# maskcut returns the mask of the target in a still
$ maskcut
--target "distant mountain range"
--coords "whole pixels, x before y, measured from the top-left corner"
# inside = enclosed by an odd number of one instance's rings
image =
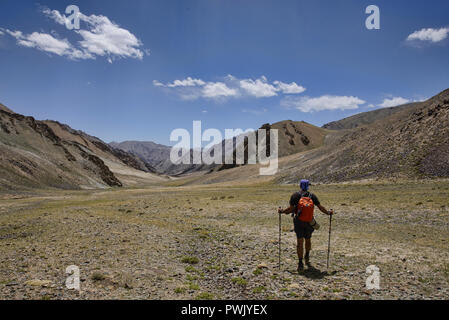
[[[113,147],[134,155],[138,157],[155,168],[156,171],[163,174],[175,175],[188,174],[193,172],[204,171],[211,172],[236,167],[234,158],[234,164],[224,165],[217,165],[173,164],[170,160],[170,155],[171,147],[166,146],[147,141],[126,141],[121,143],[113,142],[109,145]],[[278,129],[279,139],[279,156],[282,157],[318,147],[322,145],[327,131],[302,121],[296,122],[289,120],[276,123],[272,125],[268,124],[264,124],[261,128],[266,129]],[[225,163],[225,155],[235,152],[237,142],[237,138],[233,138],[232,149],[226,149],[226,140],[222,141],[221,146],[224,151],[222,158],[222,163]],[[190,150],[189,162],[193,163],[192,159],[195,152],[202,152],[199,150]],[[246,144],[244,147],[247,150]]]
[[[273,179],[279,183],[289,183],[305,177],[318,182],[332,182],[379,178],[424,178],[449,177],[449,89],[426,101],[363,113],[327,124],[320,128],[304,122],[286,121],[260,126],[266,129],[279,129],[279,172]],[[47,187],[73,189],[158,184],[171,180],[169,176],[186,178],[185,183],[208,183],[230,181],[244,181],[257,178],[255,166],[230,164],[226,165],[208,165],[174,164],[170,161],[170,147],[150,142],[129,141],[107,144],[97,138],[55,121],[41,121],[15,113],[0,103],[0,190],[15,190]],[[234,137],[229,153],[237,147]],[[192,158],[194,150],[190,150],[187,156]],[[194,172],[194,178],[187,178]]]
[[[138,141],[126,141],[121,143],[113,142],[108,144],[113,147],[139,156],[140,158],[145,159],[146,162],[155,168],[159,167],[163,163],[170,157],[170,153],[171,147],[159,144],[149,141],[140,142]]]

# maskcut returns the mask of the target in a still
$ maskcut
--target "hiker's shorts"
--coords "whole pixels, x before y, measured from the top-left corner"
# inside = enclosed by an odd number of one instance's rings
[[[301,238],[310,239],[314,230],[308,222],[304,222],[296,219],[294,221],[294,230],[297,236],[297,238]]]

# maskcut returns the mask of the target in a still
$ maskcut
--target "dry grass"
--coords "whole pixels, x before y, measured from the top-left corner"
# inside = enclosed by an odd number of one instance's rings
[[[286,206],[290,195],[297,187],[268,184],[239,186],[220,186],[158,187],[118,190],[37,192],[33,195],[5,196],[0,201],[0,249],[2,256],[0,267],[0,298],[101,299],[191,299],[269,298],[284,299],[313,298],[317,299],[448,298],[448,232],[449,181],[420,182],[318,185],[312,188],[325,206],[337,210],[333,223],[331,273],[325,273],[328,218],[317,213],[322,229],[314,234],[312,261],[317,270],[300,276],[296,274],[295,240],[289,217],[283,216],[283,269],[277,271],[278,205]],[[65,289],[65,267],[75,264],[81,269],[81,293]],[[365,289],[366,267],[373,263],[381,268],[381,290],[369,292]],[[34,279],[52,281],[47,287],[28,286],[26,282]],[[261,272],[254,272],[262,262],[268,266]]]

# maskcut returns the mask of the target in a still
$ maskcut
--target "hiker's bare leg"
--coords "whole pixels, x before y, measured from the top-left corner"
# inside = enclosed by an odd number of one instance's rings
[[[311,250],[312,246],[311,242],[311,238],[309,239],[305,239],[305,246],[306,256]]]
[[[304,253],[304,248],[303,250],[304,244],[304,238],[297,238],[297,251],[298,259],[301,260],[303,259]]]
[[[311,242],[311,238],[309,239],[305,239],[305,252],[306,250],[305,257],[305,261],[308,266],[310,263],[309,256],[311,249],[312,246]]]

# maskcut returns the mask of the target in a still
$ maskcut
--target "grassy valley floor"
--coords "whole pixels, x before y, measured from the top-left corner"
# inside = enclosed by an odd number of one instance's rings
[[[296,187],[272,185],[225,186],[153,187],[145,189],[119,189],[88,191],[43,191],[30,195],[0,194],[0,299],[388,299],[449,299],[449,183],[442,181],[387,183],[361,183],[313,186],[312,190],[327,208],[334,208],[337,214],[332,221],[331,267],[326,272],[328,217],[317,211],[316,215],[321,227],[313,236],[312,267],[299,276],[296,271],[295,237],[290,216],[282,217],[282,268],[278,271],[278,218],[276,207],[287,205],[289,197]],[[80,267],[81,291],[68,290],[65,285],[66,269],[70,264]],[[380,270],[380,290],[368,290],[365,285],[367,275],[366,268],[375,264]]]

